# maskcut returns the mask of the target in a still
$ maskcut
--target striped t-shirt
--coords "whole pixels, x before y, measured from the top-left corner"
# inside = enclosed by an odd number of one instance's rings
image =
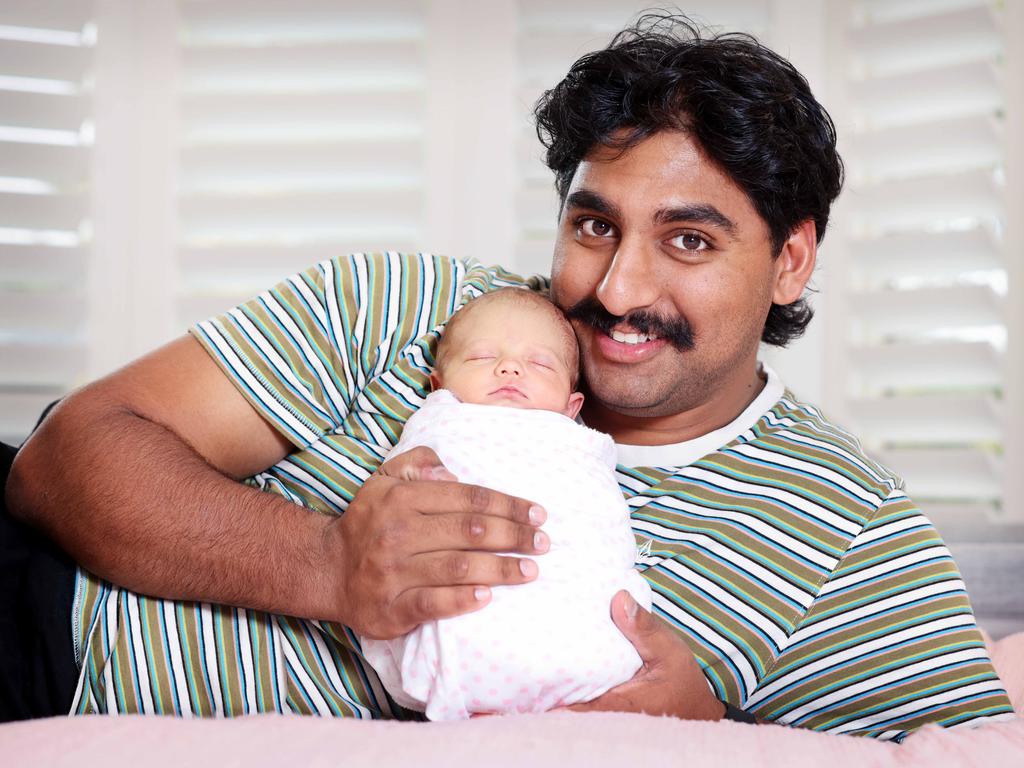
[[[653,586],[654,611],[687,641],[718,698],[770,720],[819,730],[897,738],[929,721],[949,726],[1012,718],[1012,708],[988,658],[956,566],[932,525],[904,494],[900,480],[865,456],[856,440],[770,378],[764,392],[730,428],[678,446],[621,447],[618,480],[631,511],[638,547],[636,566]],[[544,288],[543,278],[522,279],[503,271],[437,256],[387,253],[333,259],[292,277],[254,299],[191,330],[253,407],[295,444],[295,452],[247,482],[324,514],[340,514],[400,436],[403,425],[429,393],[428,377],[439,334],[450,315],[471,297],[507,284]],[[272,711],[360,717],[411,717],[389,700],[372,669],[361,659],[357,637],[345,626],[223,606],[151,598],[132,593],[79,571],[73,619],[75,646],[82,669],[73,712],[146,712],[220,716]]]

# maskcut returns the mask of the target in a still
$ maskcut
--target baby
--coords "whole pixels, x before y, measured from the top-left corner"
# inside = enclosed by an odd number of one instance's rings
[[[640,657],[610,619],[610,599],[623,588],[648,610],[651,602],[649,584],[633,569],[635,546],[626,505],[614,475],[616,450],[611,438],[574,422],[584,398],[576,390],[579,355],[574,333],[559,309],[541,295],[509,287],[473,299],[450,320],[439,346],[431,382],[435,391],[409,420],[390,458],[420,445],[432,448],[461,482],[482,485],[541,504],[549,513],[544,529],[551,539],[550,551],[538,559],[538,579],[523,585],[494,588],[491,603],[478,612],[426,624],[394,641],[362,639],[362,651],[393,698],[404,707],[424,711],[430,720],[462,719],[473,713],[543,712],[553,707],[587,701],[632,677],[641,665]]]

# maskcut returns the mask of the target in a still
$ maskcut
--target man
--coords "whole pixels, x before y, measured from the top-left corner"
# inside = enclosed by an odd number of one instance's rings
[[[985,653],[955,566],[933,528],[901,491],[901,482],[862,454],[856,440],[795,399],[756,358],[758,343],[784,344],[801,333],[812,315],[801,298],[843,174],[830,119],[791,65],[745,36],[704,39],[684,20],[648,16],[605,49],[585,57],[537,107],[538,126],[562,201],[551,276],[551,296],[568,312],[580,341],[586,387],[583,421],[614,436],[619,446],[620,480],[641,546],[638,565],[655,590],[653,615],[619,594],[611,606],[613,618],[645,662],[637,677],[583,707],[711,719],[757,717],[813,728],[897,739],[927,721],[950,725],[1009,717],[1010,705]],[[459,484],[427,450],[379,465],[411,412],[422,402],[438,333],[455,308],[477,293],[524,281],[502,272],[437,257],[384,254],[327,261],[71,397],[53,413],[17,458],[6,496],[12,512],[44,529],[81,564],[71,616],[80,675],[73,711],[157,711],[216,714],[272,710],[401,717],[359,655],[355,634],[393,638],[422,622],[485,608],[492,586],[529,582],[543,566],[545,512],[525,500]]]

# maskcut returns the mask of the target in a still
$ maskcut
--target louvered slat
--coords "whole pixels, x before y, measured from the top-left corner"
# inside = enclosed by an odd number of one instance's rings
[[[851,317],[847,402],[854,429],[907,480],[909,491],[939,513],[960,514],[971,508],[996,509],[1001,503],[1002,464],[998,458],[1004,439],[1003,398],[1005,377],[1007,282],[1001,232],[1007,212],[1002,178],[1005,146],[1001,65],[1004,43],[998,6],[984,0],[860,0],[847,4],[851,11],[847,39],[847,86],[852,129],[847,156],[851,169],[845,200],[852,233],[850,291],[846,301]]]
[[[387,0],[370,5],[303,0],[285,5],[268,1],[212,3],[179,2],[183,26],[180,141],[178,322],[182,327],[240,302],[288,274],[322,260],[356,250],[416,249],[422,224],[424,201],[424,6],[419,2]]]
[[[94,33],[89,31],[92,3],[43,0],[30,3],[8,3],[0,6],[0,439],[17,444],[27,436],[43,407],[80,382],[88,359],[86,327],[90,302],[84,290],[91,254],[88,246],[90,137],[84,128],[91,117],[92,102],[86,90],[93,54]]]

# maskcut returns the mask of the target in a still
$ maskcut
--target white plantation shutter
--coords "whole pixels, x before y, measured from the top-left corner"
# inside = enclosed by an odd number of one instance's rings
[[[357,250],[426,248],[422,243],[425,187],[423,178],[424,84],[424,6],[411,0],[383,0],[371,4],[310,0],[282,3],[275,0],[180,0],[179,162],[177,200],[179,270],[176,315],[179,328],[220,311],[269,286],[288,273],[333,256]]]
[[[1003,517],[1004,449],[1010,433],[1006,406],[1008,273],[1005,234],[1008,211],[1005,180],[1006,119],[1004,18],[1001,4],[980,0],[861,0],[844,4],[845,53],[840,67],[847,97],[840,132],[849,176],[842,214],[847,235],[843,304],[846,327],[842,387],[847,420],[871,451],[906,477],[909,492],[924,508],[949,526],[977,526]]]
[[[90,298],[84,286],[90,259],[90,170],[92,137],[90,73],[96,37],[91,3],[37,0],[0,4],[0,441],[18,444],[28,434],[42,408],[84,377],[89,357],[88,315]]]

